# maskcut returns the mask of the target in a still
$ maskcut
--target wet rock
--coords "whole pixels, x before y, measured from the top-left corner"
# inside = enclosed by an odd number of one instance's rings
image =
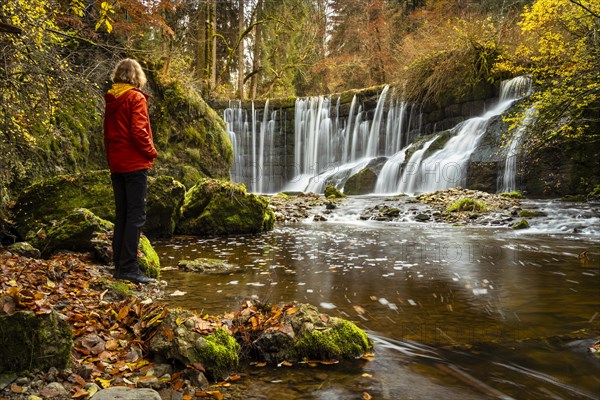
[[[47,314],[36,315],[32,312],[24,311],[18,311],[11,315],[0,314],[0,356],[0,371],[6,371],[19,372],[25,370],[37,369],[46,370],[52,367],[62,369],[68,365],[73,345],[73,337],[70,326],[61,315],[53,311]],[[0,308],[5,308],[5,300],[3,297],[0,301]]]
[[[42,253],[38,249],[33,246],[28,242],[18,242],[8,246],[8,249],[11,253],[20,255],[25,257],[34,258],[40,258]]]
[[[513,225],[513,229],[525,229],[529,228],[529,224],[527,220],[524,217],[522,220],[518,222]]]
[[[237,367],[239,361],[238,354],[240,347],[234,338],[225,330],[217,328],[190,311],[184,310],[170,310],[157,329],[157,333],[148,344],[148,351],[164,360],[175,360],[185,365],[198,363],[203,365],[207,372],[214,377],[223,377],[231,370]]]
[[[209,274],[227,274],[239,270],[239,267],[231,264],[226,261],[218,259],[206,258],[198,258],[193,260],[180,260],[178,263],[178,267],[183,270],[193,272],[199,272]]]
[[[252,347],[259,353],[259,357],[269,362],[277,363],[283,360],[293,361],[305,358],[316,360],[337,360],[357,357],[372,349],[372,343],[365,333],[352,322],[320,313],[316,307],[306,304],[294,304],[292,308],[293,312],[286,311],[277,328],[264,331],[252,342]],[[238,321],[243,326],[244,320]]]
[[[182,209],[182,218],[176,230],[182,234],[201,235],[220,235],[244,233],[256,233],[272,229],[275,221],[275,214],[268,204],[269,202],[266,197],[248,193],[242,185],[237,185],[229,182],[210,179],[203,179],[187,192]]]
[[[344,193],[347,195],[359,195],[373,193],[375,189],[375,187],[377,180],[377,174],[369,168],[364,168],[358,173],[352,176],[348,179],[344,185]]]
[[[316,215],[313,217],[313,221],[318,222],[323,222],[327,221],[327,218],[322,215]]]
[[[415,216],[415,220],[419,221],[420,222],[425,222],[430,220],[431,218],[430,216],[426,214],[420,213]]]
[[[159,393],[152,389],[142,388],[144,389],[137,389],[121,386],[114,386],[102,390],[95,394],[91,399],[94,400],[114,400],[118,399],[127,400],[161,400]]]

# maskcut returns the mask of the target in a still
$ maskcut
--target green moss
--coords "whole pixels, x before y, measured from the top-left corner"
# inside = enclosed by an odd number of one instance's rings
[[[218,329],[211,335],[204,336],[204,345],[197,347],[198,354],[200,359],[215,377],[222,377],[227,375],[227,373],[237,367],[239,363],[239,356],[240,346],[234,338],[227,332],[221,329]]]
[[[525,229],[529,228],[529,224],[527,220],[524,217],[522,220],[518,222],[513,225],[513,229]]]
[[[31,312],[20,311],[11,316],[0,314],[0,343],[2,343],[2,357],[0,357],[0,371],[9,372],[7,371],[19,372],[25,370],[46,370],[52,367],[63,369],[68,366],[73,345],[73,337],[71,329],[67,322],[55,312],[43,315],[36,315]]]
[[[588,193],[587,197],[589,200],[596,199],[600,199],[600,184],[598,184]]]
[[[524,197],[521,192],[515,191],[511,191],[513,192],[504,192],[499,194],[499,196],[518,199],[523,199]]]
[[[181,179],[181,183],[188,189],[192,188],[195,185],[203,178],[205,178],[198,170],[198,169],[192,166],[186,165],[182,167]]]
[[[265,197],[247,193],[244,186],[229,182],[210,179],[204,179],[187,192],[182,211],[182,218],[177,230],[185,234],[197,234],[201,235],[212,234],[220,235],[242,233],[255,233],[272,229],[275,218],[273,211],[268,207],[268,201]]]
[[[22,237],[26,237],[29,230],[38,230],[40,224],[47,224],[53,220],[59,220],[76,208],[85,208],[102,219],[110,220],[114,219],[114,199],[108,170],[103,170],[71,175],[61,175],[40,182],[30,186],[23,191],[17,200],[14,211],[17,230]]]
[[[447,211],[453,212],[462,211],[485,212],[488,210],[485,204],[475,199],[468,197],[459,200],[454,203],[447,208]]]
[[[348,321],[340,319],[336,319],[337,323],[331,328],[323,330],[315,330],[305,333],[303,337],[296,343],[295,350],[300,358],[306,357],[310,359],[323,359],[328,360],[358,357],[372,349],[372,343],[365,333],[354,324]]]
[[[520,216],[523,217],[527,218],[536,217],[546,216],[547,215],[545,212],[532,210],[520,210]]]
[[[333,185],[327,185],[324,191],[324,193],[325,197],[330,198],[341,198],[348,197],[344,194],[337,188]]]
[[[153,248],[149,240],[143,234],[140,238],[138,251],[142,253],[142,255],[138,260],[145,274],[149,277],[154,278],[158,278],[160,275],[160,263],[159,256]]]

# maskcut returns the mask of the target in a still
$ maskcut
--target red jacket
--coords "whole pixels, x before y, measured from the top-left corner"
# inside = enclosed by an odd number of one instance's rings
[[[131,89],[117,97],[110,93],[105,94],[106,106],[104,120],[104,142],[110,173],[124,173],[151,168],[158,153],[153,144],[153,138],[148,115],[147,101],[148,95],[137,89]]]

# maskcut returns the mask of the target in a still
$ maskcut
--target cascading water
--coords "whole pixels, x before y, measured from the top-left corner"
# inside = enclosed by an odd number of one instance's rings
[[[453,136],[448,141],[443,148],[423,158],[427,150],[437,137],[426,142],[422,149],[414,153],[404,166],[398,186],[392,192],[416,193],[432,191],[459,186],[464,186],[466,181],[467,161],[476,148],[487,127],[492,119],[507,110],[514,101],[529,93],[531,86],[531,80],[527,77],[518,77],[501,83],[500,90],[500,98],[497,105],[480,117],[472,118],[463,122],[451,130]],[[390,184],[379,181],[398,175],[391,174],[389,170],[385,177],[381,173],[376,186],[378,193],[389,192],[392,188]],[[387,163],[397,162],[393,156]]]
[[[519,151],[520,147],[523,142],[524,136],[533,119],[535,111],[535,106],[531,106],[527,111],[523,120],[511,138],[508,148],[506,156],[503,174],[498,177],[498,192],[508,192],[516,190],[517,155]]]
[[[245,184],[249,191],[261,193],[267,193],[276,191],[280,185],[274,175],[276,163],[274,152],[274,146],[275,136],[280,134],[277,127],[277,111],[269,111],[269,101],[267,100],[261,114],[256,110],[252,102],[250,113],[243,109],[239,101],[230,103],[229,107],[224,112],[224,117],[234,150],[234,163],[230,173],[232,181]]]
[[[347,178],[363,169],[376,157],[394,154],[406,145],[407,137],[406,131],[410,128],[410,118],[405,118],[409,110],[405,102],[398,99],[388,100],[390,87],[385,85],[378,99],[372,119],[368,119],[369,115],[358,102],[356,96],[353,98],[347,118],[339,117],[339,99],[336,108],[335,118],[331,117],[331,99],[323,96],[297,100],[295,111],[295,159],[300,161],[297,166],[300,173],[286,186],[286,190],[322,192],[326,184],[330,183],[341,187]]]

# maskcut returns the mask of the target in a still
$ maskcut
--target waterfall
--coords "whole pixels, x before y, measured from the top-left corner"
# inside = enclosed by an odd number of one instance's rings
[[[375,189],[375,193],[392,193],[396,191],[400,184],[402,176],[401,175],[401,169],[406,157],[406,151],[412,146],[410,145],[392,155],[384,165],[378,177]]]
[[[531,89],[531,79],[527,77],[518,77],[501,83],[499,101],[493,108],[479,117],[468,119],[450,130],[452,136],[442,148],[431,153],[426,156],[428,148],[434,143],[438,136],[426,142],[422,149],[415,151],[409,160],[402,166],[395,157],[389,159],[390,166],[384,165],[387,175],[380,174],[376,187],[378,193],[397,191],[407,193],[416,193],[432,191],[465,185],[468,160],[478,144],[491,120],[506,111],[515,100],[528,94]],[[394,183],[378,182],[384,179],[396,179],[397,175],[390,171],[394,168],[404,168],[395,190],[390,186]]]
[[[347,117],[340,116],[339,97],[333,114],[331,98],[324,96],[297,99],[295,106],[295,152],[296,166],[298,173],[284,189],[292,191],[322,191],[328,181],[341,187],[347,178],[368,165],[369,161],[379,156],[390,155],[401,149],[404,143],[403,136],[406,121],[407,105],[403,101],[391,99],[386,112],[386,101],[390,88],[386,85],[380,94],[371,121],[356,96],[353,97]]]
[[[257,110],[252,102],[250,113],[243,109],[240,102],[230,102],[229,106],[224,112],[224,119],[234,150],[234,163],[230,172],[230,177],[233,182],[242,183],[252,192],[264,193],[275,192],[277,184],[277,180],[274,175],[276,162],[274,158],[274,140],[277,133],[277,111],[269,112],[269,101],[267,100],[262,111]]]
[[[504,170],[503,174],[498,179],[497,187],[499,188],[498,192],[508,192],[516,190],[517,155],[523,140],[525,134],[533,119],[535,111],[535,106],[531,106],[527,111],[523,120],[511,138],[509,143],[505,161]]]

